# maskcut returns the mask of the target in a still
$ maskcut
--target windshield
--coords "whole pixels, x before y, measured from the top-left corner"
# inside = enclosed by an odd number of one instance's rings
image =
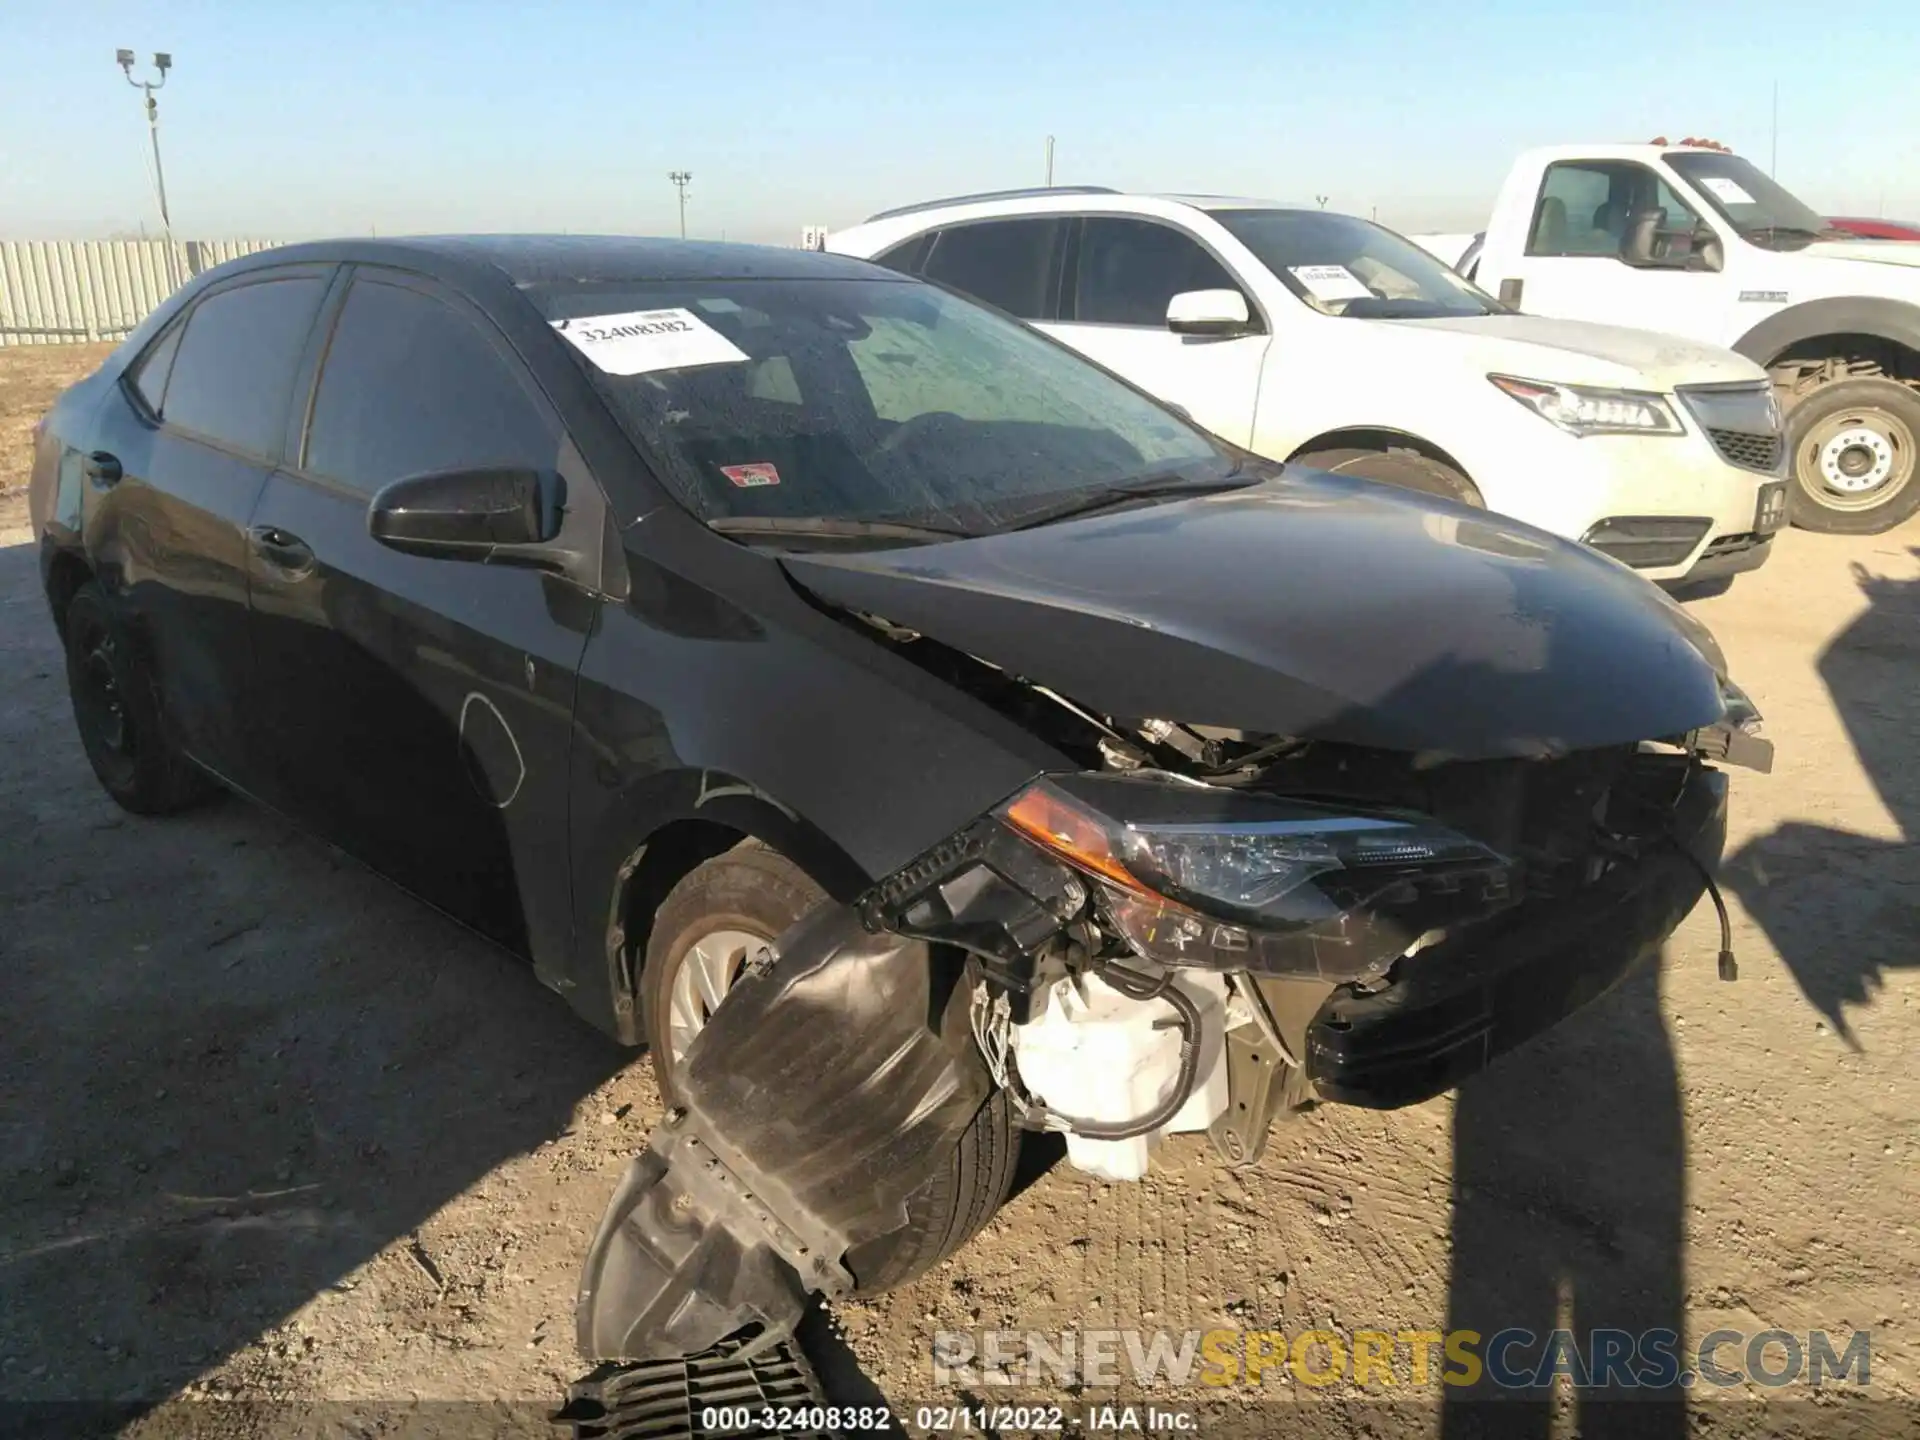
[[[1419,247],[1380,226],[1345,215],[1301,210],[1220,209],[1209,212],[1307,304],[1329,315],[1363,318],[1430,318],[1485,315],[1503,312],[1496,302]]]
[[[1203,488],[1232,476],[1237,464],[1221,447],[1179,417],[1045,338],[947,292],[909,280],[822,279],[553,283],[527,290],[562,336],[572,340],[617,417],[693,513],[733,533],[833,533],[831,522],[881,522],[968,534],[991,532],[1061,508],[1064,497],[1143,482]]]
[[[1666,163],[1691,184],[1743,237],[1768,249],[1798,248],[1819,238],[1844,238],[1824,218],[1743,157],[1717,151],[1687,150],[1665,152]]]

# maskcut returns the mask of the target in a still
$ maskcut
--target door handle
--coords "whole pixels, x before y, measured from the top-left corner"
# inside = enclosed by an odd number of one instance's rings
[[[283,570],[294,572],[302,572],[312,569],[315,557],[311,547],[296,536],[272,526],[254,526],[249,529],[249,539],[255,552],[270,563]]]
[[[87,454],[82,463],[82,473],[90,482],[103,487],[109,487],[122,480],[123,472],[121,463],[116,456],[108,452],[96,450]]]

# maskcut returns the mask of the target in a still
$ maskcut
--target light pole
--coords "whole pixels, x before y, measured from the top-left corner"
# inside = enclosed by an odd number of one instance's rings
[[[135,56],[131,49],[121,48],[116,51],[117,61],[130,84],[144,91],[146,112],[149,124],[159,207],[165,233],[170,245],[172,238],[158,135],[157,106],[153,93],[163,87],[172,64],[172,58],[169,52],[156,52],[152,59],[159,78],[149,81],[134,79],[132,72]]]
[[[679,232],[681,240],[686,238],[686,187],[691,178],[691,172],[679,170],[669,172],[669,179],[678,189],[679,217]]]

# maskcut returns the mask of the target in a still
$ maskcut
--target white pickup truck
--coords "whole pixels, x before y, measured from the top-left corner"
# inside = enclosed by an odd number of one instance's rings
[[[1842,233],[1749,161],[1715,144],[1657,143],[1551,146],[1523,153],[1513,165],[1483,235],[1411,237],[1503,302],[1528,314],[1648,328],[1728,346],[1769,370],[1786,419],[1793,521],[1807,528],[1842,533],[1881,533],[1920,508],[1920,243],[1861,240]]]

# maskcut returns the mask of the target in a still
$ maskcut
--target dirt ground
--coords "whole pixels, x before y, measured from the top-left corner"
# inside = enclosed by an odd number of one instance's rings
[[[78,743],[19,501],[1,502],[0,641],[0,1401],[120,1399],[149,1408],[134,1429],[283,1432],[304,1404],[487,1400],[489,1433],[542,1433],[539,1413],[577,1373],[569,1320],[579,1258],[618,1174],[659,1113],[649,1068],[588,1031],[521,967],[269,816],[235,801],[162,823],[123,816],[94,785]],[[1779,750],[1772,776],[1736,772],[1734,829],[1725,876],[1741,978],[1716,978],[1713,912],[1704,903],[1677,934],[1662,964],[1452,1096],[1395,1114],[1326,1107],[1282,1126],[1257,1168],[1228,1173],[1197,1136],[1171,1142],[1147,1182],[1110,1187],[1060,1166],[1027,1188],[962,1256],[905,1291],[836,1308],[859,1369],[899,1408],[960,1398],[931,1379],[935,1330],[1226,1327],[1432,1329],[1664,1324],[1683,1332],[1872,1328],[1871,1396],[1920,1399],[1920,974],[1920,525],[1856,541],[1788,533],[1767,569],[1692,607],[1718,634]],[[56,386],[99,353],[47,347],[0,351],[0,490],[24,483],[26,427]],[[1856,1400],[1846,1413],[1889,1435],[1911,1424]],[[291,1411],[191,1405],[207,1397],[294,1401]],[[1268,1401],[1298,1388],[1273,1375]]]

